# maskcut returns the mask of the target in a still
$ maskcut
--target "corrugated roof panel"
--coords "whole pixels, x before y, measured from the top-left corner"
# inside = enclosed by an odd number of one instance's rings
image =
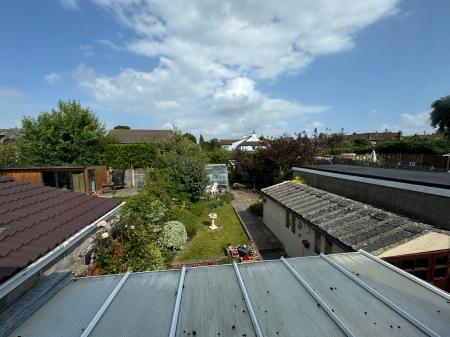
[[[79,337],[82,333],[82,331],[89,323],[121,278],[121,276],[105,276],[103,277],[95,277],[75,279],[62,289],[44,305],[35,312],[9,336],[14,337],[20,336],[25,337]]]
[[[411,315],[430,327],[436,332],[442,336],[448,336],[450,332],[450,301],[443,297],[427,289],[418,283],[411,280],[402,275],[359,253],[349,253],[345,254],[328,255],[330,258],[348,270],[358,274],[358,277],[364,282],[392,301],[398,306]]]
[[[350,279],[326,261],[320,258],[314,257],[295,259],[289,259],[288,262],[297,272],[301,276],[311,285],[323,300],[333,309],[335,313],[350,329],[354,335],[359,336],[375,337],[382,336],[426,336],[419,330],[409,322],[386,305]]]
[[[266,261],[261,263],[241,264],[238,266],[248,292],[259,323],[265,336],[297,336],[300,332],[305,336],[345,336],[331,318],[326,314],[322,308],[318,307],[316,301],[282,263],[281,261]]]
[[[234,270],[231,265],[223,265],[212,267],[203,267],[188,269],[186,273],[176,336],[182,337],[191,336],[217,336],[236,337],[246,336],[249,337],[255,336],[254,329]]]
[[[160,272],[148,272],[131,274],[89,336],[123,336],[152,337],[167,336],[169,332],[170,324],[175,301],[177,288],[180,275],[180,271],[164,271]]]

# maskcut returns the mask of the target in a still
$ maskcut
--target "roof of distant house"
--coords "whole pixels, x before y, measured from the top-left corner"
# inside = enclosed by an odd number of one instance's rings
[[[351,253],[227,265],[201,267],[176,270],[146,272],[107,276],[72,279],[54,294],[44,296],[43,305],[33,312],[28,307],[33,307],[36,301],[32,295],[27,300],[28,306],[21,310],[29,312],[21,321],[14,321],[18,315],[11,311],[0,314],[0,320],[5,319],[3,327],[11,326],[10,336],[78,336],[82,334],[92,336],[127,336],[144,335],[149,337],[172,336],[245,336],[249,337],[274,336],[339,336],[447,336],[450,326],[450,296],[431,285],[426,285],[420,280],[410,276],[364,252]]]
[[[7,141],[11,141],[15,140],[16,134],[19,130],[18,128],[7,128],[5,129],[0,129],[0,142]]]
[[[166,140],[173,135],[173,130],[149,130],[127,129],[114,129],[109,131],[109,135],[117,139],[121,143],[127,144],[146,143],[161,142]]]
[[[38,186],[16,181],[8,177],[0,176],[0,282],[2,282],[41,257],[85,227],[89,225],[122,203],[118,200],[89,196],[83,193],[77,193],[52,187]]]
[[[340,241],[344,245],[354,250],[363,249],[377,255],[385,251],[408,241],[415,239],[431,232],[435,232],[450,237],[450,232],[437,229],[432,226],[409,219],[347,198],[294,182],[288,181],[261,190],[264,194],[297,214],[317,228]]]
[[[220,140],[219,141],[220,145],[232,145],[234,143],[239,141],[241,139],[222,139]]]
[[[388,141],[401,140],[402,136],[402,132],[376,132],[372,133],[354,133],[350,135],[346,136],[352,139],[366,139],[370,141]]]

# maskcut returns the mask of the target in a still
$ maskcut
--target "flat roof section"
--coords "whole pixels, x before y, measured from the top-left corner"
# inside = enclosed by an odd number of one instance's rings
[[[359,166],[347,165],[316,165],[312,166],[305,166],[302,168],[332,172],[363,177],[387,180],[408,183],[433,187],[450,189],[450,174],[443,172],[436,172],[415,170],[380,168]]]
[[[169,328],[176,324],[174,335],[181,337],[193,336],[248,337],[291,336],[302,334],[309,336],[447,336],[450,329],[450,295],[430,285],[424,287],[416,277],[407,277],[394,267],[389,267],[364,252],[266,261],[233,265],[212,266],[163,271],[136,273],[99,277],[89,277],[71,281],[32,314],[8,336],[22,336],[47,337],[88,335],[88,324],[96,320],[96,324],[89,336],[169,336]],[[367,287],[381,294],[383,300],[374,295]],[[179,282],[185,270],[184,282]],[[386,300],[395,306],[387,305]],[[357,283],[352,277],[358,277]]]

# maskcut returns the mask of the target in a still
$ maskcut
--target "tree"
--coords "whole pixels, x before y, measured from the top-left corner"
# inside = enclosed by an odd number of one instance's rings
[[[17,140],[19,148],[19,161],[25,165],[89,165],[99,163],[101,154],[109,141],[106,135],[106,128],[89,108],[81,106],[79,102],[74,100],[65,102],[60,100],[58,103],[58,107],[50,112],[43,112],[36,119],[31,117],[24,117],[22,121],[22,128],[18,134]]]
[[[115,129],[128,129],[129,131],[130,127],[129,126],[123,125],[118,125],[113,128]]]
[[[192,134],[188,132],[186,133],[184,133],[183,137],[188,140],[195,144],[197,143],[196,137]]]
[[[204,140],[203,136],[201,134],[199,137],[199,144],[202,149],[203,149],[205,141]]]
[[[18,160],[18,151],[17,146],[18,145],[13,142],[7,142],[3,143],[0,143],[0,167],[11,167],[16,165]]]
[[[431,124],[432,127],[438,128],[438,131],[443,133],[446,137],[450,138],[450,95],[441,98],[433,102],[431,106],[433,110],[430,114]]]

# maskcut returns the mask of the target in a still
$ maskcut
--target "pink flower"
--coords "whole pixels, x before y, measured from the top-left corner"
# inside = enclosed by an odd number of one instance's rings
[[[97,223],[97,227],[104,227],[108,226],[108,222],[107,222],[104,220],[101,221]]]

